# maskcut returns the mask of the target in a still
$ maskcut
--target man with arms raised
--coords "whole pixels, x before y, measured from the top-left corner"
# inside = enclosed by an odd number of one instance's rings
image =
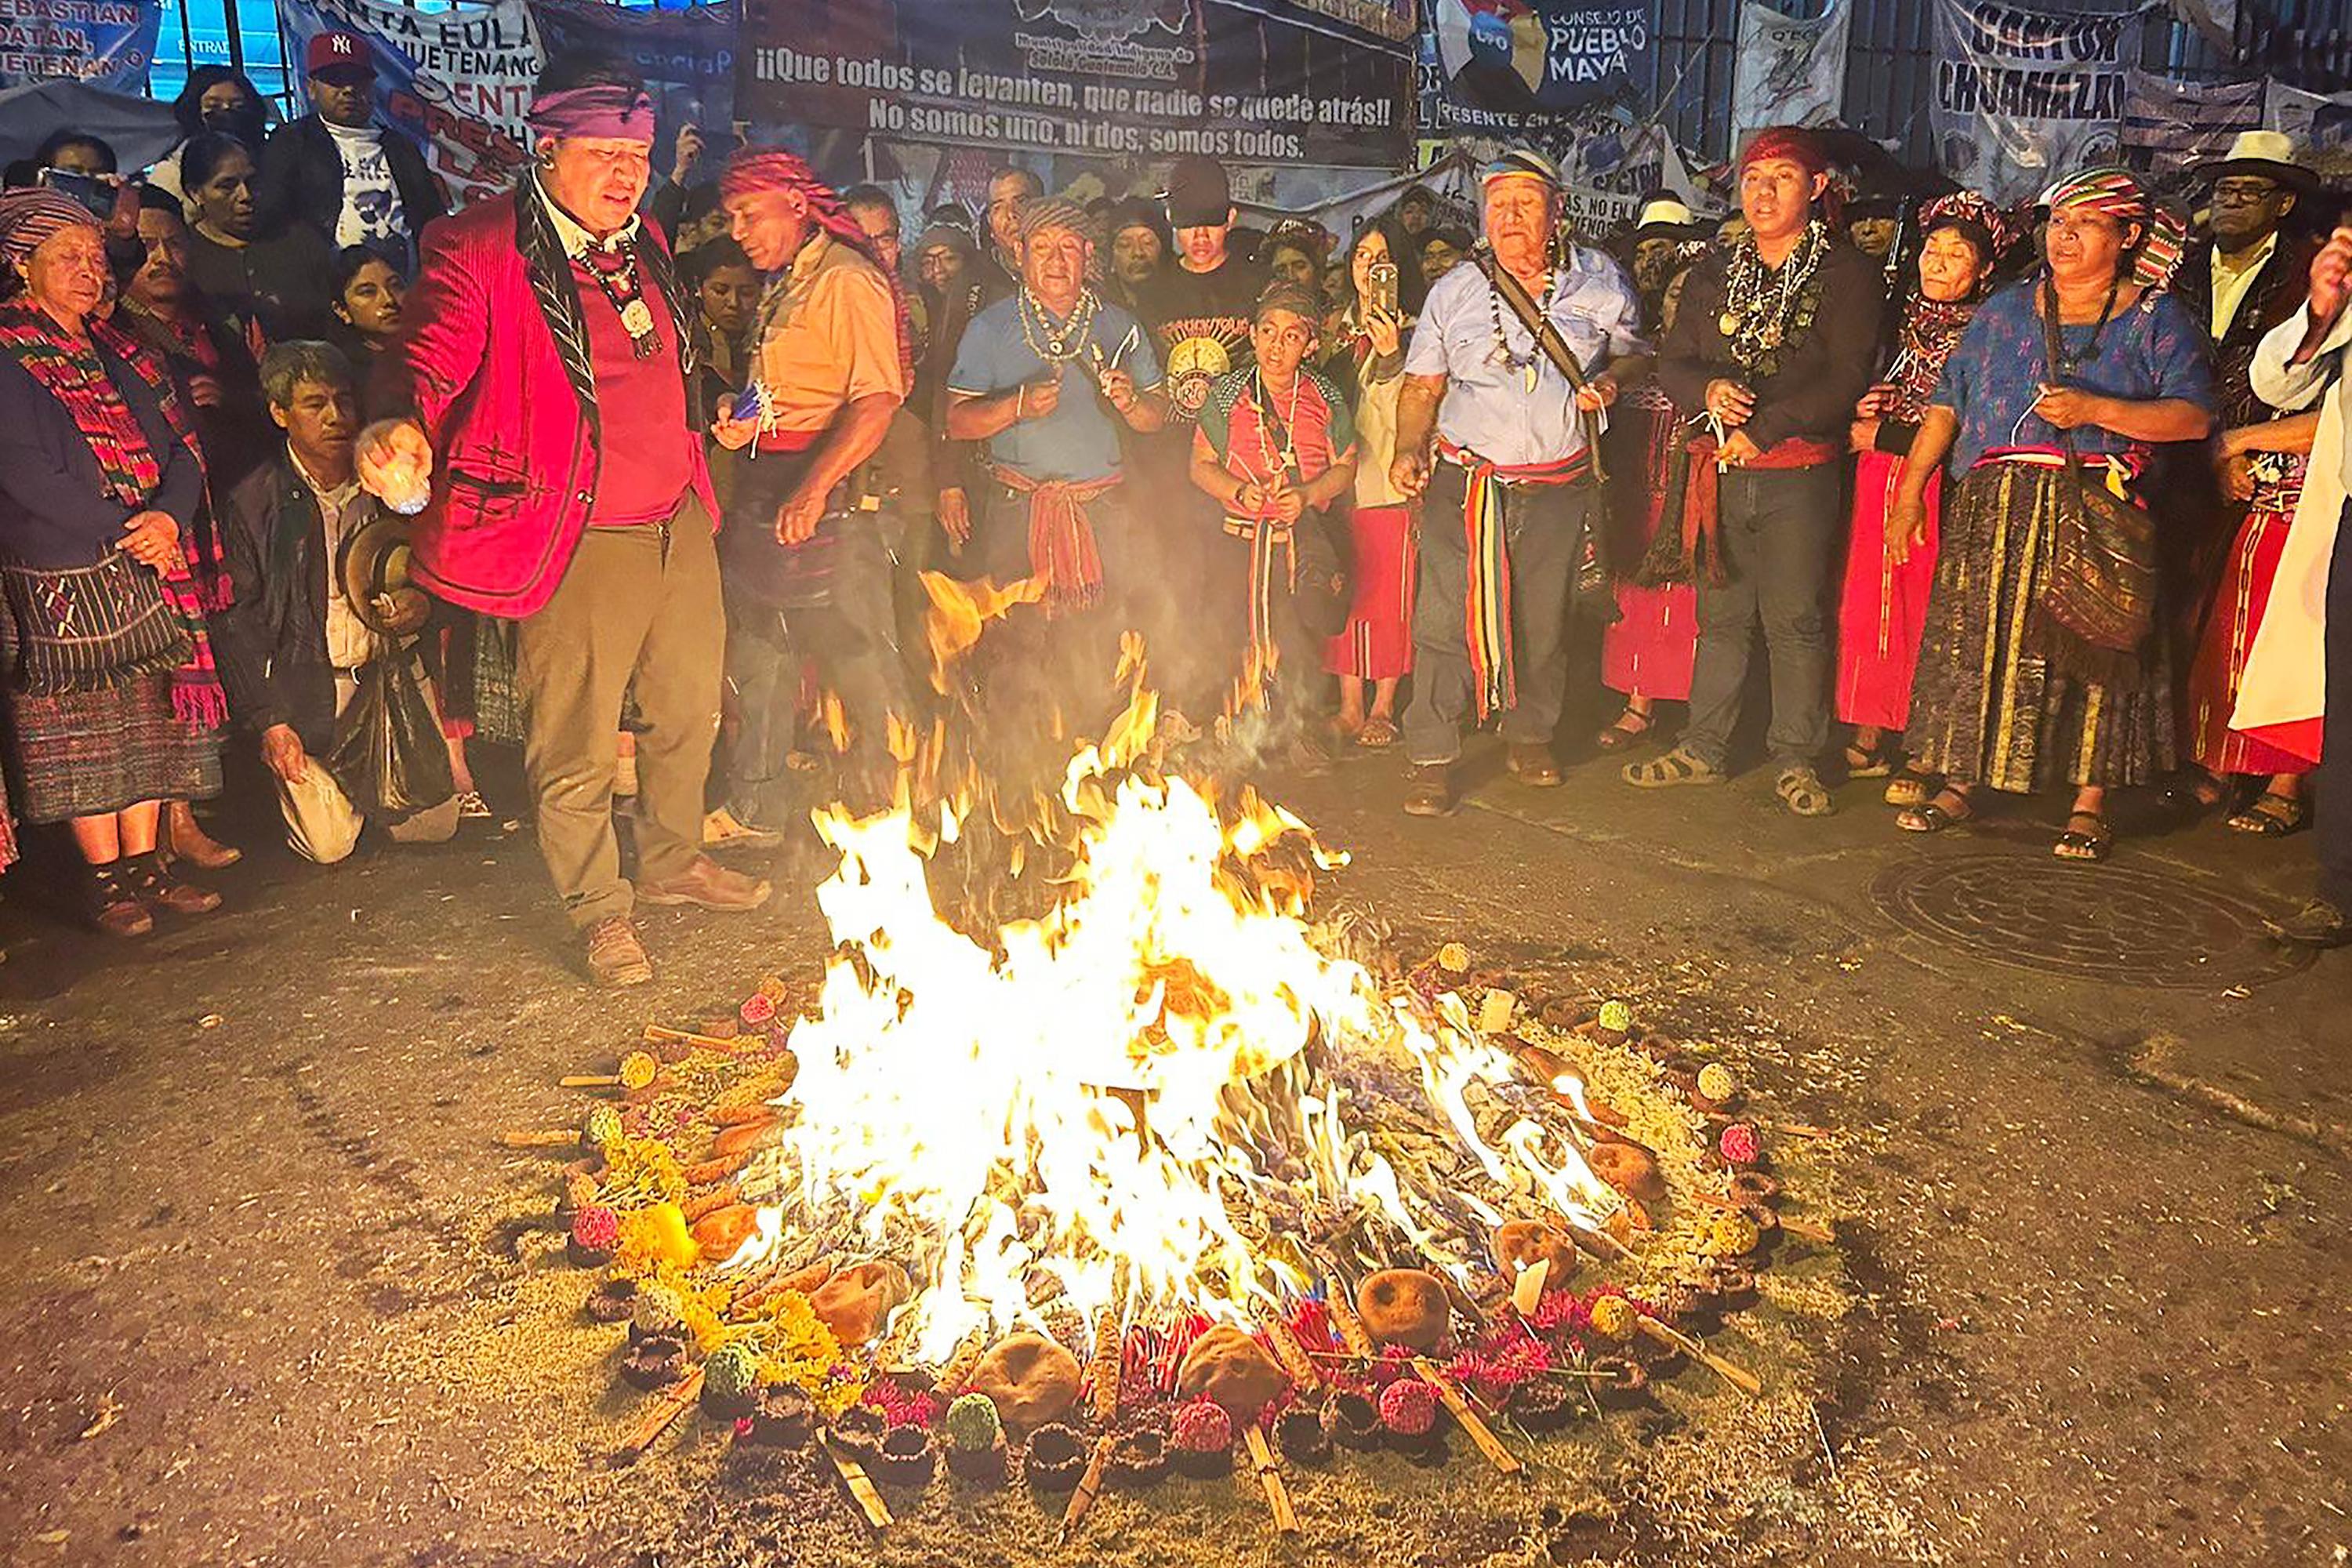
[[[464,608],[516,621],[517,679],[528,710],[526,757],[543,856],[567,912],[586,939],[588,969],[604,984],[641,984],[653,973],[630,917],[635,901],[744,910],[765,901],[771,886],[724,868],[700,853],[705,780],[718,724],[723,632],[713,519],[687,309],[664,241],[636,213],[648,180],[655,114],[640,78],[619,64],[567,59],[541,75],[530,116],[538,162],[514,194],[468,207],[427,234],[406,342],[387,368],[386,405],[414,411],[371,427],[361,442],[361,476],[368,489],[399,508],[430,482],[415,532],[415,578],[431,592]],[[612,810],[622,703],[632,688],[644,723],[638,733],[637,886],[623,877]]]

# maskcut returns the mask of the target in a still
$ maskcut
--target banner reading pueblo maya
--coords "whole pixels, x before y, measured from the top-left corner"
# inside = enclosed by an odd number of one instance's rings
[[[1650,0],[1434,0],[1429,7],[1434,116],[1444,128],[1507,134],[1632,96],[1637,73],[1644,72],[1654,42]]]
[[[1411,42],[1360,28],[1342,16],[1386,15],[1393,6],[1335,5],[1334,0],[747,0],[736,97],[739,116],[872,132],[905,140],[1158,159],[1195,152],[1246,163],[1396,165],[1407,153]]]

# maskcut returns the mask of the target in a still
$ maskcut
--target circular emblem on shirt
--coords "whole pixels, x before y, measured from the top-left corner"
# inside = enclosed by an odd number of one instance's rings
[[[1232,368],[1232,355],[1224,344],[1212,337],[1189,337],[1176,342],[1168,353],[1167,371],[1171,395],[1175,405],[1189,416],[1198,416],[1213,382]]]

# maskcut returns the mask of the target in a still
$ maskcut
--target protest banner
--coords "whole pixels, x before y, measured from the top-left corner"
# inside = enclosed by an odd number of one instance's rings
[[[1154,159],[1199,153],[1239,162],[1396,166],[1406,160],[1412,45],[1359,32],[1330,17],[1330,0],[1314,8],[1284,0],[964,0],[951,7],[909,0],[747,0],[737,84],[738,113],[750,119],[871,132],[895,139]]]
[[[386,121],[420,142],[434,173],[443,180],[457,205],[494,196],[511,187],[530,159],[524,117],[544,58],[536,25],[523,0],[458,4],[437,13],[412,10],[400,0],[278,0],[289,59],[300,59],[310,38],[321,31],[342,28],[367,37],[374,46],[380,109]]]
[[[162,0],[0,0],[0,86],[65,78],[127,92],[142,92],[153,58],[162,16]]]
[[[1840,115],[1853,5],[1851,0],[1836,0],[1819,18],[1790,17],[1759,0],[1745,0],[1739,11],[1733,95],[1733,124],[1735,143],[1757,129],[1777,125],[1818,125],[1835,121]]]
[[[1633,97],[1635,79],[1645,74],[1655,37],[1650,5],[1603,0],[1434,0],[1424,52],[1430,92],[1423,98],[1434,126],[1505,136],[1547,128],[1560,119]]]
[[[2285,132],[2299,150],[2306,153],[2331,153],[2352,147],[2352,94],[2324,96],[2291,87],[2273,79],[2267,85],[2263,120],[2265,127]]]
[[[1930,111],[1939,168],[1953,180],[2005,203],[2030,199],[2068,170],[2118,162],[2128,77],[2124,61],[2135,53],[2140,13],[2090,15],[2046,12],[1994,0],[1937,0],[1937,56]]]
[[[2154,174],[2176,173],[2205,158],[2221,156],[2237,133],[2261,126],[2264,109],[2264,81],[2257,79],[2241,83],[2197,84],[2133,69],[2129,74],[2122,145]]]

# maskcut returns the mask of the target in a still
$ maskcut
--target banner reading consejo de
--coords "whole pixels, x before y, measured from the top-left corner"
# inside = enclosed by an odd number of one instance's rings
[[[141,91],[154,56],[162,13],[159,0],[0,0],[0,87],[63,77],[132,94]]]
[[[2005,203],[2029,199],[2069,170],[2117,162],[2128,84],[2126,39],[2136,40],[2139,13],[2097,16],[2040,11],[1990,0],[1937,0],[1937,54],[1931,111],[1939,166],[1951,179]]]
[[[299,60],[310,37],[327,29],[348,29],[370,37],[375,45],[379,96],[385,117],[425,145],[428,163],[460,204],[500,195],[511,187],[529,157],[524,118],[544,56],[532,16],[522,0],[493,0],[430,14],[410,9],[399,0],[278,0],[279,16],[288,39],[289,58]]]
[[[1631,96],[1654,48],[1653,0],[1437,0],[1429,8],[1435,127],[1505,136]]]
[[[1242,162],[1394,165],[1406,157],[1411,45],[1340,21],[1348,8],[1318,0],[746,0],[736,98],[739,117],[878,133],[901,139],[1154,159],[1198,152]]]

